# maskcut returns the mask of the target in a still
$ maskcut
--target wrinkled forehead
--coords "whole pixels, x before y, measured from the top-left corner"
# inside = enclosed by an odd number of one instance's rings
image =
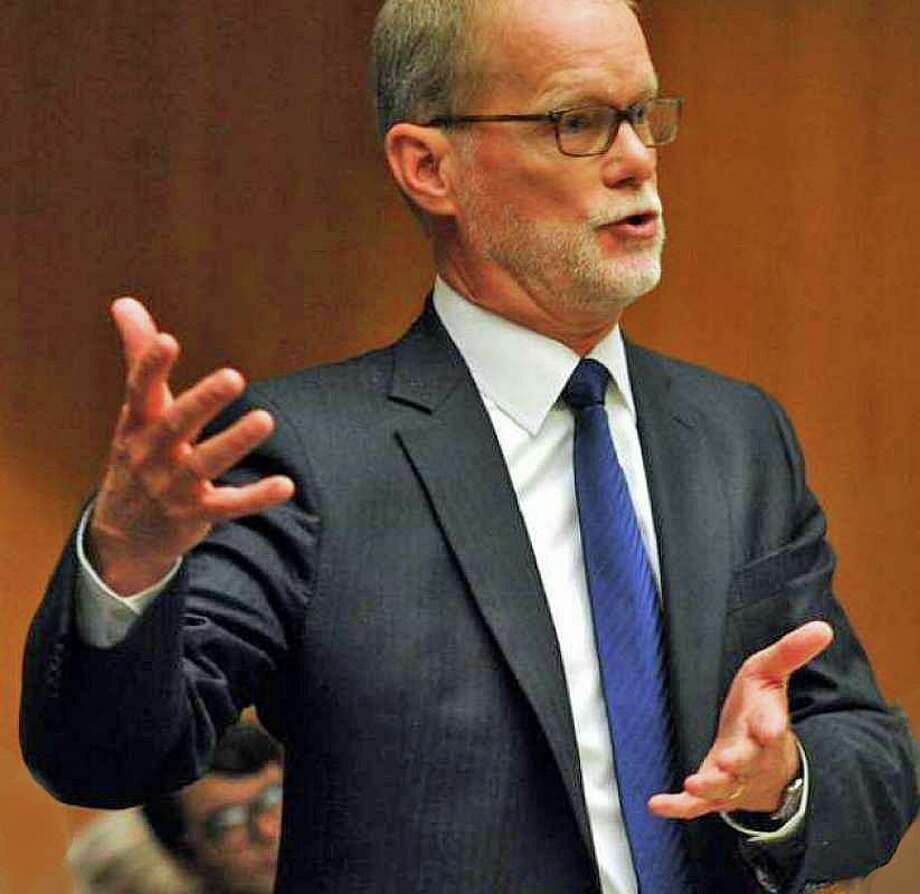
[[[628,103],[657,89],[657,81],[645,38],[635,13],[624,0],[507,0],[500,3],[484,3],[478,18],[477,29],[481,99],[488,102],[544,103],[575,96],[612,104]]]

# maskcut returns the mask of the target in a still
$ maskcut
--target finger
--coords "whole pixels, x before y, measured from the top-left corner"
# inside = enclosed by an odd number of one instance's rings
[[[773,743],[788,731],[790,722],[787,691],[785,686],[771,681],[770,685],[749,685],[741,687],[730,712],[726,710],[720,720],[719,734],[706,756],[699,770],[712,766],[730,774],[745,774],[750,763],[758,758],[762,750]]]
[[[748,723],[749,734],[761,747],[766,748],[777,742],[789,730],[790,720],[787,700],[784,695],[782,700],[763,698],[751,714]]]
[[[166,411],[171,402],[168,383],[168,377],[178,357],[179,345],[171,335],[159,333],[150,340],[135,361],[128,374],[126,399],[129,413],[129,424],[144,424],[156,418]]]
[[[203,499],[203,507],[210,519],[214,521],[231,519],[261,512],[287,500],[293,496],[295,489],[293,481],[285,475],[274,476],[240,487],[215,487]]]
[[[743,728],[736,734],[719,736],[708,752],[696,773],[689,775],[684,783],[685,790],[696,796],[714,799],[727,797],[736,790],[738,785],[755,774],[764,750],[764,742],[747,728]]]
[[[698,770],[686,778],[684,785],[685,790],[702,797],[717,798],[725,796],[736,789],[739,784],[756,772],[756,761],[761,755],[763,749],[749,737],[745,737],[726,747],[719,747],[717,742],[709,752]]]
[[[745,671],[779,682],[785,682],[792,673],[807,664],[828,647],[833,639],[833,631],[830,625],[823,621],[814,621],[805,624],[787,634],[773,644],[751,656],[745,663]]]
[[[127,295],[113,302],[110,312],[120,337],[127,366],[129,369],[136,363],[144,349],[157,334],[158,329],[154,320],[141,302]]]
[[[174,400],[162,417],[152,437],[151,450],[163,452],[169,451],[179,443],[192,441],[197,437],[203,427],[231,402],[240,396],[245,387],[245,380],[240,373],[232,369],[222,369],[207,376]],[[204,474],[199,477],[214,477]]]
[[[196,446],[184,463],[198,479],[210,480],[218,477],[236,464],[271,434],[274,427],[274,422],[270,414],[264,410],[253,410],[228,428]]]
[[[717,801],[694,796],[685,791],[677,794],[663,794],[655,795],[649,799],[648,808],[653,814],[665,818],[683,820],[690,820],[706,814],[733,809],[735,801],[725,800]]]
[[[744,779],[733,774],[713,768],[704,772],[695,773],[684,781],[684,791],[692,796],[710,801],[719,801],[730,800],[736,797],[745,784]]]
[[[718,750],[714,748],[712,762],[718,770],[735,778],[743,778],[749,776],[753,766],[762,753],[763,749],[761,741],[750,735],[736,737],[731,744]]]

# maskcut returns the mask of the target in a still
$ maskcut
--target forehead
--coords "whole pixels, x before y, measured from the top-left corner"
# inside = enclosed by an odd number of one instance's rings
[[[644,36],[635,14],[620,0],[512,0],[484,20],[482,37],[487,44],[483,59],[487,77],[484,99],[490,106],[509,102],[550,105],[555,102],[585,100],[621,105],[657,90],[657,81]]]

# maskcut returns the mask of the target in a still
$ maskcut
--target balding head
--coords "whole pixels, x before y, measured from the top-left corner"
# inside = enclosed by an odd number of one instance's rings
[[[489,54],[500,22],[510,10],[520,6],[522,0],[386,0],[378,15],[372,39],[372,65],[379,132],[383,136],[396,123],[402,121],[424,122],[433,118],[468,112],[474,98],[489,80]],[[601,2],[620,2],[636,10],[635,0],[597,0]]]

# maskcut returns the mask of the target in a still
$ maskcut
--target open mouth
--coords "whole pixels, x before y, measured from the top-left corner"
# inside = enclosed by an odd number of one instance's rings
[[[609,225],[609,230],[625,238],[631,239],[652,239],[657,237],[659,228],[659,215],[655,210],[640,212],[620,218]]]
[[[643,212],[625,217],[616,223],[624,223],[631,226],[641,226],[655,220],[657,215],[652,212]]]

